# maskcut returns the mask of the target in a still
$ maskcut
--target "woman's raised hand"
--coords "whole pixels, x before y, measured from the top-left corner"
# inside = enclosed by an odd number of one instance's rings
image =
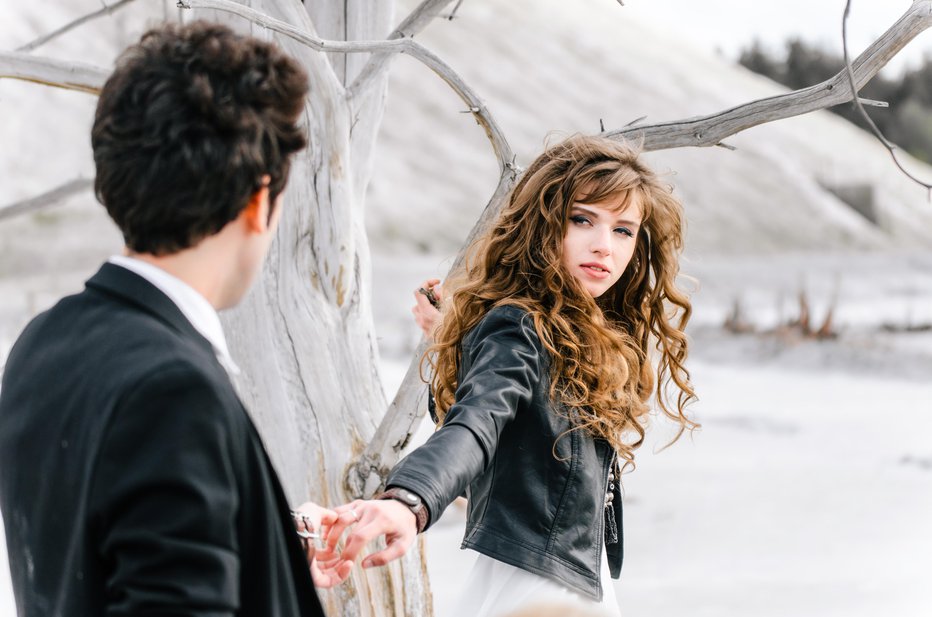
[[[428,279],[422,283],[414,293],[416,303],[412,310],[415,320],[428,339],[432,339],[434,330],[439,322],[440,316],[439,306],[443,298],[442,289],[439,279]],[[431,295],[436,301],[436,307],[431,301]]]

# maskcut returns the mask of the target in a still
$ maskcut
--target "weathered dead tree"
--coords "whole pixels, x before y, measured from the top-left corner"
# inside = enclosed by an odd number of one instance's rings
[[[387,85],[387,64],[379,55],[328,55],[291,36],[276,36],[277,41],[306,67],[313,87],[305,115],[311,146],[295,160],[278,236],[271,250],[262,279],[244,303],[224,316],[232,350],[244,373],[238,386],[264,437],[292,501],[310,499],[333,506],[359,497],[345,486],[345,467],[368,443],[387,404],[379,376],[379,359],[372,315],[370,259],[364,224],[364,202]],[[180,4],[198,9],[189,17],[211,17],[218,8],[227,10],[226,24],[266,36],[260,21],[268,20],[310,38],[374,40],[392,29],[391,4],[378,0],[301,3],[295,0],[257,0],[240,4]],[[324,595],[330,613],[353,615],[430,615],[432,606],[421,551],[413,550],[404,558],[384,569],[368,571],[357,568],[349,582]],[[447,4],[447,0],[427,0],[395,28],[395,38],[416,34]]]
[[[0,220],[27,213],[33,213],[58,204],[70,197],[85,190],[92,188],[94,181],[84,178],[76,178],[56,188],[26,200],[0,207]]]
[[[31,42],[16,49],[19,52],[30,52],[50,41],[88,22],[105,15],[111,15],[117,10],[125,6],[135,0],[120,0],[110,5],[105,4],[102,8],[72,21],[47,34],[40,37]]]
[[[642,142],[645,152],[689,146],[723,146],[722,140],[741,131],[763,124],[807,113],[853,100],[858,95],[851,87],[852,82],[861,89],[910,41],[932,25],[932,0],[915,0],[907,12],[843,71],[826,81],[808,88],[754,101],[713,114],[686,120],[639,126],[636,121],[627,127],[604,133],[608,136]],[[386,471],[393,465],[423,414],[417,404],[419,396],[423,396],[423,386],[420,382],[418,360],[424,348],[422,344],[373,439],[356,463],[354,471],[360,478],[349,480],[367,491],[375,490],[384,479]],[[505,173],[502,177],[492,197],[464,246],[468,246],[471,239],[495,219],[516,177]],[[464,254],[462,249],[451,268],[451,272],[459,268]]]
[[[407,54],[428,66],[458,94],[489,138],[500,168],[500,179],[485,210],[470,235],[470,240],[492,223],[520,172],[506,138],[477,94],[442,59],[411,39],[435,17],[450,17],[441,13],[453,0],[425,0],[383,40],[377,40],[390,28],[391,4],[388,0],[325,0],[303,3],[299,0],[182,0],[179,4],[197,16],[215,18],[266,37],[267,31],[309,71],[313,87],[305,114],[311,146],[294,164],[279,233],[258,286],[242,306],[226,315],[226,327],[233,352],[244,371],[238,386],[258,425],[292,500],[312,499],[330,506],[376,492],[421,419],[424,390],[417,367],[423,343],[414,355],[405,380],[389,406],[384,399],[379,376],[378,353],[372,318],[369,250],[363,224],[364,204],[378,127],[381,120],[390,60],[398,53]],[[903,17],[851,64],[851,81],[843,74],[809,88],[744,104],[709,116],[645,126],[635,125],[606,133],[611,136],[641,141],[645,150],[722,145],[722,140],[747,128],[846,102],[916,35],[932,25],[932,0],[916,0]],[[398,564],[372,572],[356,571],[350,583],[325,596],[332,615],[429,615],[432,611],[422,557],[413,550]],[[0,75],[93,93],[99,90],[108,71],[17,52],[0,53]],[[459,268],[462,252],[452,268]]]

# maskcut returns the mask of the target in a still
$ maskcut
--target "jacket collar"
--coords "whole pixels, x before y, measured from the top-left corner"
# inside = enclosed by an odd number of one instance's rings
[[[213,346],[204,336],[200,334],[170,298],[144,278],[127,269],[111,263],[104,263],[95,275],[86,282],[86,287],[111,295],[152,315],[186,337],[191,337],[213,354]]]

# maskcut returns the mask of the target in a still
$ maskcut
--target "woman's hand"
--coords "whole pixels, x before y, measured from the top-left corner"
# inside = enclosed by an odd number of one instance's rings
[[[394,500],[358,500],[336,508],[337,519],[328,529],[324,551],[336,555],[336,547],[344,531],[350,528],[340,557],[344,564],[352,564],[365,546],[374,539],[384,535],[387,548],[366,556],[362,563],[364,568],[384,565],[404,555],[413,543],[417,534],[417,522],[414,513],[404,505]]]
[[[434,331],[439,322],[440,316],[440,311],[432,304],[427,296],[421,290],[430,290],[436,299],[438,304],[442,303],[443,294],[439,279],[430,279],[423,282],[414,293],[416,303],[412,310],[416,322],[428,339],[432,339]]]
[[[347,579],[352,568],[352,562],[347,562],[340,557],[324,549],[318,550],[317,545],[326,535],[331,527],[338,520],[338,513],[307,501],[292,512],[297,532],[300,537],[315,586],[323,588],[329,588],[341,583]]]

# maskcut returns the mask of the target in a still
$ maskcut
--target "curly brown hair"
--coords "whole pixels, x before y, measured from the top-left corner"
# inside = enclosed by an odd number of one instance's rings
[[[226,26],[200,21],[184,25],[166,24],[145,33],[139,42],[123,52],[101,92],[92,129],[92,144],[96,168],[95,193],[123,234],[126,245],[135,252],[163,255],[180,251],[219,231],[245,208],[253,194],[263,185],[263,175],[269,175],[269,198],[272,205],[287,183],[292,155],[307,145],[305,130],[299,123],[309,85],[307,75],[301,65],[273,44],[235,33]]]
[[[638,150],[624,143],[605,138],[576,135],[546,150],[534,161],[512,191],[497,221],[470,248],[463,272],[445,285],[451,293],[427,356],[434,373],[432,384],[440,421],[454,402],[462,339],[494,306],[517,306],[531,314],[539,339],[550,356],[550,396],[562,405],[576,430],[584,430],[609,442],[626,464],[633,464],[634,451],[643,442],[651,392],[660,410],[681,427],[676,438],[699,425],[685,415],[685,406],[696,397],[684,365],[689,345],[684,329],[692,311],[688,296],[675,286],[684,234],[684,209],[669,187],[639,159]],[[594,203],[617,198],[620,210],[637,202],[643,217],[633,258],[617,283],[598,298],[593,298],[562,265],[562,243],[574,203]],[[651,361],[652,346],[659,354],[655,368]]]

